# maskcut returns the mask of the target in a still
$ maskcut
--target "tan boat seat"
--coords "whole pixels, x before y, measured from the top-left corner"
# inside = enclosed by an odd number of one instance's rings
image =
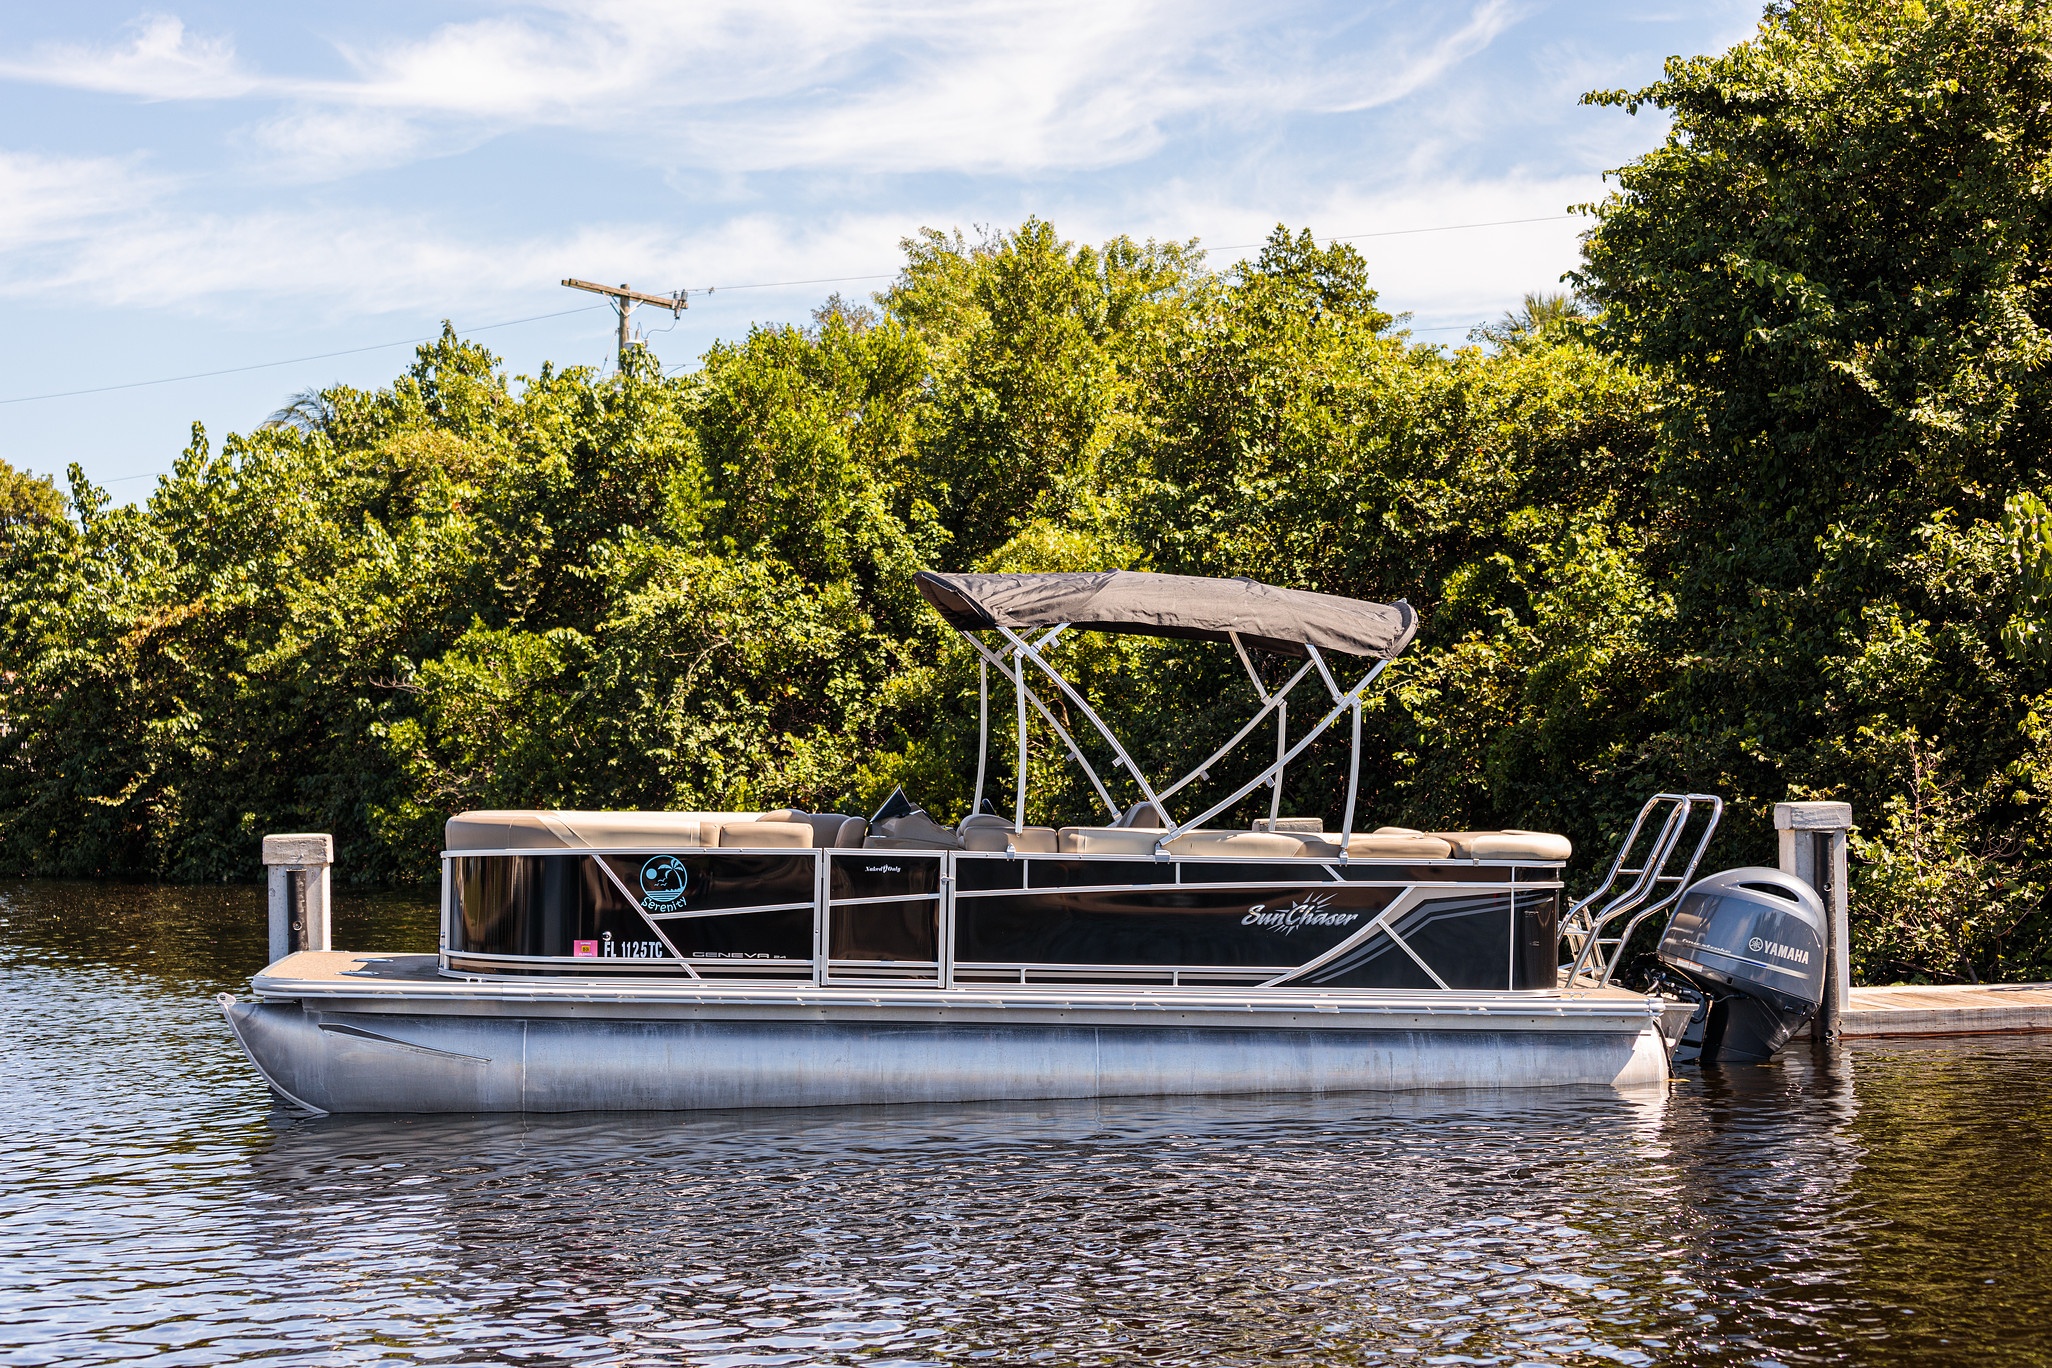
[[[1015,833],[1007,822],[996,826],[978,825],[963,831],[960,836],[967,851],[1003,852],[1009,849],[1018,853],[1050,854],[1058,852],[1058,834],[1053,827],[1029,827]]]
[[[1298,858],[1306,853],[1307,843],[1303,838],[1289,834],[1247,831],[1195,831],[1181,836],[1169,843],[1168,849],[1176,855],[1226,859],[1235,858]]]
[[[1301,837],[1315,837],[1324,835],[1323,819],[1318,817],[1279,817],[1274,819],[1266,818],[1255,819],[1251,827],[1256,832],[1271,832],[1295,835]]]
[[[1010,831],[1012,824],[1011,819],[994,813],[973,813],[963,818],[956,828],[959,835],[978,828],[999,828]]]
[[[1143,830],[1165,830],[1169,825],[1158,806],[1152,803],[1141,801],[1130,807],[1112,823],[1113,828]]]
[[[1567,837],[1552,833],[1508,829],[1503,831],[1441,832],[1433,834],[1448,842],[1455,858],[1479,860],[1531,860],[1549,862],[1564,862],[1571,858],[1573,846]]]
[[[1346,849],[1350,859],[1390,859],[1435,860],[1448,858],[1453,853],[1450,843],[1441,838],[1420,833],[1399,833],[1385,829],[1372,833],[1355,834],[1349,839]],[[1326,838],[1303,837],[1307,854],[1327,858],[1336,857],[1341,849],[1335,834]]]
[[[571,850],[601,848],[717,846],[721,827],[727,823],[756,821],[761,814],[750,812],[594,811],[558,810],[481,810],[461,813],[449,818],[445,828],[445,848],[453,852],[500,849]]]
[[[813,814],[794,809],[784,809],[763,814],[759,820],[766,822],[788,822],[808,825],[813,833],[812,844],[817,849],[860,848],[868,830],[868,823],[861,818],[839,813]]]
[[[1102,827],[1072,827],[1062,827],[1058,833],[1058,852],[1064,854],[1090,854],[1152,855],[1161,835],[1160,831]]]
[[[797,821],[777,821],[760,820],[725,824],[719,829],[718,844],[722,847],[769,848],[776,849],[810,849],[814,847],[814,829],[809,823]]]

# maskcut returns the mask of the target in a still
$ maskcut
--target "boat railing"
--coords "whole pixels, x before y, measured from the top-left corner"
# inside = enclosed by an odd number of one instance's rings
[[[565,849],[510,847],[446,852],[441,967],[453,974],[617,978],[651,974],[697,980],[784,980],[828,986],[1106,981],[1270,986],[1389,986],[1351,979],[1402,964],[1385,975],[1415,988],[1553,989],[1554,936],[1561,886],[1558,860],[1513,857],[1452,859],[1107,854],[848,848],[666,846],[659,841]]]
[[[1563,969],[1563,986],[1610,987],[1634,935],[1649,919],[1672,908],[1689,885],[1722,817],[1723,800],[1713,794],[1660,793],[1649,798],[1639,811],[1598,887],[1570,907],[1560,929],[1572,956]],[[1672,869],[1676,855],[1686,850],[1686,862],[1677,870]],[[1639,851],[1644,837],[1644,847],[1636,865],[1626,863]]]

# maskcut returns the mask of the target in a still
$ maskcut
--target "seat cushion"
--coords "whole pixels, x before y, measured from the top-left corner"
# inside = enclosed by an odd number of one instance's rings
[[[1058,851],[1063,854],[1090,854],[1153,855],[1161,833],[1156,831],[1102,827],[1063,827],[1058,834]]]
[[[867,831],[867,822],[860,818],[838,813],[809,814],[792,810],[782,810],[790,815],[780,815],[774,812],[763,815],[762,821],[784,821],[809,826],[812,832],[812,843],[815,848],[859,848],[863,837]]]
[[[1290,858],[1304,856],[1307,842],[1301,837],[1280,833],[1244,831],[1195,831],[1178,837],[1168,845],[1169,850],[1176,855],[1209,858]]]
[[[1372,833],[1354,835],[1348,842],[1347,851],[1349,858],[1372,858],[1432,860],[1449,858],[1453,852],[1449,841],[1422,833],[1399,833],[1385,829]]]
[[[1449,843],[1456,858],[1480,860],[1530,860],[1548,862],[1564,862],[1572,856],[1572,844],[1564,835],[1518,830],[1451,832],[1433,833]]]
[[[1515,829],[1506,829],[1474,843],[1475,859],[1531,859],[1549,862],[1564,862],[1572,858],[1573,848],[1570,839],[1561,834]]]
[[[963,834],[973,829],[981,828],[1010,830],[1012,825],[1011,819],[994,813],[973,813],[963,818],[957,827],[958,834]]]
[[[722,847],[770,848],[777,849],[811,849],[814,844],[814,832],[811,824],[799,822],[751,821],[723,824],[717,842]]]
[[[570,850],[593,848],[660,846],[713,846],[724,823],[752,821],[761,814],[750,812],[720,812],[525,810],[464,812],[449,819],[445,829],[446,847],[452,851],[503,849]]]
[[[962,833],[964,848],[970,851],[1003,852],[1009,849],[1018,853],[1056,853],[1058,849],[1058,836],[1055,828],[1041,827],[1029,827],[1015,833],[1007,825],[999,827],[981,826],[971,828]]]
[[[1280,817],[1275,819],[1261,818],[1254,821],[1252,828],[1255,832],[1270,832],[1294,835],[1301,837],[1324,835],[1323,819],[1318,817]]]
[[[1112,826],[1117,829],[1150,830],[1165,830],[1168,826],[1159,807],[1152,803],[1142,801],[1134,804],[1113,822]]]

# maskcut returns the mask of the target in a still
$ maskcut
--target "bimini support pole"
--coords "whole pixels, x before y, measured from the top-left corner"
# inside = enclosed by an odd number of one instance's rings
[[[1124,747],[1077,690],[1041,656],[1035,648],[1000,622],[993,626],[1014,648],[1015,662],[1022,655],[1033,662],[1083,714],[1112,749],[1120,764],[1136,782],[1145,800],[1154,805],[1166,817],[1166,809],[1145,775],[1127,753]],[[1023,671],[1020,677],[1023,690]]]
[[[1287,748],[1287,685],[1281,695],[1272,695],[1256,670],[1238,632],[1228,632],[1228,636],[1265,710],[1267,706],[1273,705],[1277,712],[1277,755],[1279,765]],[[1273,782],[1270,817],[1271,829],[1279,818],[1283,784],[1282,775],[1279,770]],[[1164,797],[1173,790],[1164,790]]]
[[[1028,746],[1026,724],[1026,688],[1024,682],[1022,651],[1015,650],[1013,654],[1013,677],[1016,705],[1017,762],[1014,833],[1022,833],[1025,826],[1025,813],[1028,759]]]
[[[1350,763],[1348,788],[1343,820],[1340,860],[1345,863],[1356,816],[1362,732],[1362,700],[1357,693],[1352,702]]]
[[[970,812],[977,813],[981,811],[985,786],[989,740],[989,680],[987,660],[979,658],[979,747],[974,796]]]
[[[1160,791],[1160,798],[1166,799],[1198,779],[1208,777],[1209,768],[1234,751],[1274,708],[1278,706],[1313,668],[1308,658],[1281,688],[1269,696],[1259,711],[1251,718],[1226,742],[1202,762]]]
[[[1272,782],[1270,821],[1272,831],[1276,822],[1280,817],[1280,808],[1282,799],[1284,767],[1286,763],[1287,739],[1287,701],[1278,703],[1277,714],[1278,729],[1276,742],[1277,758],[1275,764],[1275,776]]]
[[[1327,729],[1351,706],[1356,705],[1367,688],[1391,662],[1385,659],[1377,662],[1352,690],[1338,696],[1338,703],[1313,728],[1281,757],[1234,792],[1198,816],[1163,833],[1156,847],[1159,851],[1170,841],[1226,810],[1263,784],[1285,764],[1296,757]]]
[[[1115,820],[1122,811],[1112,798],[1102,780],[1067,729],[1037,693],[1030,686],[1025,689],[1026,699],[1038,712],[1063,743],[1071,756],[1089,781],[1101,802]],[[988,661],[995,661],[1001,670],[1007,669],[1002,658],[967,633],[963,633],[963,638]],[[1044,638],[1041,645],[1047,644]]]

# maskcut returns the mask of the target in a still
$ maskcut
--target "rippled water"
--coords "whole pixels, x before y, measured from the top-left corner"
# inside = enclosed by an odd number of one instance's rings
[[[263,956],[261,891],[0,882],[0,1363],[912,1364],[2052,1362],[2052,1197],[2046,1187],[2052,1040],[1974,1040],[1866,1047],[1681,1078],[1667,1095],[1526,1093],[1159,1101],[634,1117],[290,1119],[272,1110],[208,998],[241,987]],[[432,947],[432,910],[402,898],[339,902],[337,943],[399,949]]]

